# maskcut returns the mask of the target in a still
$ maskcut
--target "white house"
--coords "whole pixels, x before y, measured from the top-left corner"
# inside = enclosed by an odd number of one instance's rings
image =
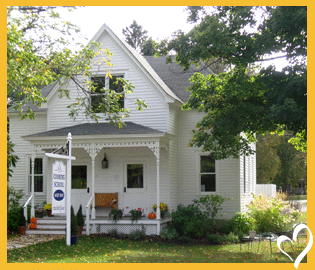
[[[34,203],[52,202],[52,163],[55,161],[44,154],[65,145],[68,133],[72,133],[72,155],[77,158],[72,163],[72,204],[76,211],[81,203],[84,215],[89,213],[91,201],[91,232],[104,231],[100,226],[110,225],[105,218],[111,209],[95,203],[95,194],[108,194],[117,193],[118,208],[123,209],[126,215],[130,209],[142,208],[146,217],[156,202],[163,202],[167,204],[170,212],[176,209],[178,204],[188,205],[196,199],[209,194],[219,194],[233,199],[224,203],[223,218],[232,218],[236,212],[243,211],[251,198],[251,192],[255,193],[256,177],[256,163],[255,156],[232,158],[217,161],[212,159],[210,153],[204,153],[200,149],[187,146],[192,136],[192,130],[203,115],[194,110],[186,111],[181,110],[182,104],[188,100],[189,94],[186,90],[190,76],[199,69],[192,67],[187,72],[183,72],[180,66],[174,63],[166,65],[165,58],[143,57],[116,36],[107,26],[103,25],[93,39],[113,53],[111,73],[114,76],[122,76],[132,82],[135,87],[133,93],[124,97],[123,107],[131,109],[130,117],[126,120],[126,126],[121,129],[103,122],[96,124],[90,122],[82,116],[73,121],[69,116],[68,105],[78,96],[78,91],[72,82],[67,85],[72,100],[58,97],[58,83],[50,85],[41,90],[49,101],[41,107],[31,106],[36,113],[35,120],[21,120],[17,112],[8,108],[11,138],[15,146],[15,152],[20,157],[9,184],[18,189],[23,189],[25,195],[22,200],[24,204],[32,194],[31,182],[34,177]],[[159,234],[161,227],[168,219],[160,219],[159,214],[155,220],[139,220],[140,224],[146,224],[148,234]],[[145,99],[148,107],[141,112],[135,110],[134,98]],[[106,155],[109,164],[107,169],[103,169],[101,164]],[[98,71],[98,79],[106,80],[102,73]],[[127,224],[127,220],[122,220],[117,223]],[[210,69],[202,69],[206,73],[211,73]]]

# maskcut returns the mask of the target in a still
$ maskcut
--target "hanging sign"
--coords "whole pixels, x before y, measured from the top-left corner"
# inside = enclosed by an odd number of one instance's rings
[[[65,204],[66,206],[65,200],[65,196],[66,174],[66,167],[62,161],[57,160],[53,163],[52,168],[52,214],[64,214],[66,213]]]

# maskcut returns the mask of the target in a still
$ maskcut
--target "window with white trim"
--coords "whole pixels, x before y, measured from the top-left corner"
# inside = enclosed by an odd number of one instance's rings
[[[43,170],[43,158],[35,158],[34,167],[34,192],[42,192],[44,191],[43,186],[43,175],[44,177]],[[31,194],[32,190],[32,161],[30,157],[29,159],[29,191]]]
[[[215,165],[216,161],[211,156],[207,155],[201,155],[200,158],[199,178],[200,184],[200,191],[203,192],[216,192],[217,188],[216,179],[216,167]]]
[[[95,88],[95,93],[92,93],[90,97],[91,99],[91,103],[92,109],[94,113],[100,113],[101,111],[100,105],[103,101],[102,89],[104,89],[104,88],[113,90],[117,93],[122,93],[118,102],[119,108],[123,109],[124,107],[124,101],[123,86],[122,82],[121,82],[116,79],[120,78],[124,78],[124,76],[122,75],[112,75],[111,77],[101,76],[97,76],[91,77],[91,80],[92,84]]]

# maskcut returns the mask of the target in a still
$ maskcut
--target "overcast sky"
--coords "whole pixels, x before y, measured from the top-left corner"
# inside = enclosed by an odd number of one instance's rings
[[[81,7],[71,12],[66,11],[66,9],[59,10],[61,17],[77,25],[81,29],[82,33],[87,39],[87,41],[80,41],[84,44],[91,40],[96,33],[104,23],[111,28],[113,32],[121,38],[125,38],[121,30],[131,25],[134,20],[148,32],[147,35],[155,40],[171,37],[172,33],[180,29],[186,33],[194,26],[186,22],[188,13],[185,6],[88,6],[86,7]],[[277,60],[272,62],[280,69],[285,64],[285,60]],[[270,61],[263,63],[267,65],[271,64]]]

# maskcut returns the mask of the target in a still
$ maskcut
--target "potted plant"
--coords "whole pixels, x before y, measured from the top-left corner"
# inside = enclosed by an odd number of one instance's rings
[[[24,211],[23,207],[20,207],[19,217],[18,222],[18,226],[19,234],[21,235],[25,235],[26,233],[26,220],[24,215]]]
[[[79,227],[78,235],[80,236],[82,233],[83,227],[85,222],[82,211],[82,205],[80,204],[79,210],[78,210],[76,218],[77,218],[77,222]]]
[[[123,215],[123,211],[120,209],[112,209],[110,213],[109,214],[109,218],[111,218],[116,224],[117,220],[121,219]]]
[[[140,208],[136,209],[129,210],[131,211],[129,212],[131,215],[132,223],[135,221],[139,220],[142,214],[142,209]]]
[[[72,245],[76,244],[77,240],[77,239],[78,229],[79,231],[76,215],[75,217],[73,206],[71,206],[71,245]]]
[[[161,202],[160,205],[160,212],[161,218],[164,218],[168,210],[168,207],[165,203]],[[157,208],[157,204],[156,203],[153,207],[154,212],[156,212]]]
[[[52,217],[51,208],[52,208],[52,204],[50,202],[48,205],[47,203],[44,207],[44,210],[46,210],[48,216],[51,217]]]

